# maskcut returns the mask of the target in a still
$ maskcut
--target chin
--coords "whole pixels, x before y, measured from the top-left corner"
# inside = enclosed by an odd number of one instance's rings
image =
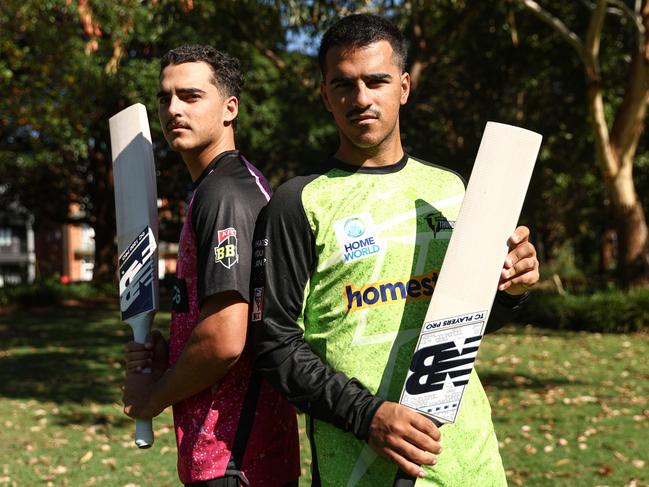
[[[167,139],[170,149],[177,152],[191,150],[194,146],[188,141],[184,141],[178,138],[171,138],[171,140]]]
[[[375,137],[369,138],[371,137],[364,137],[358,138],[352,140],[354,146],[360,149],[370,149],[376,147],[380,144],[380,139]]]

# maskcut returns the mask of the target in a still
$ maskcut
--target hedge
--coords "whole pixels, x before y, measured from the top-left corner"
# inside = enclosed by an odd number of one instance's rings
[[[617,290],[600,291],[589,294],[574,295],[570,294],[560,294],[537,291],[532,293],[520,317],[523,322],[547,328],[571,330],[583,330],[597,332],[625,333],[644,330],[649,331],[649,289],[644,288],[627,291]]]

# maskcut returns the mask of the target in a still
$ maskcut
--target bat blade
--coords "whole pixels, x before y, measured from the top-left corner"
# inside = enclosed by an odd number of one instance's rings
[[[542,135],[517,127],[488,121],[486,126],[464,198],[434,290],[401,396],[400,403],[413,409],[442,424],[455,422],[493,302],[504,261],[508,252],[507,240],[516,227],[541,143]]]
[[[145,106],[138,103],[123,110],[109,119],[113,165],[118,252],[119,256],[119,290],[121,318],[132,327],[135,342],[144,343],[159,305],[158,282],[158,224],[156,179],[152,143]],[[152,421],[136,420],[135,442],[139,448],[149,448],[153,442]]]
[[[497,287],[501,270],[508,251],[507,241],[516,226],[529,184],[542,139],[541,135],[521,128],[488,121],[475,161],[464,198],[425,318],[401,395],[400,403],[428,417],[438,426],[455,422],[487,322]],[[393,487],[412,487],[416,480],[399,469],[393,483]]]

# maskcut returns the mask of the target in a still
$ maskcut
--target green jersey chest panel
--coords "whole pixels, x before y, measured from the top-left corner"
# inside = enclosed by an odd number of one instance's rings
[[[464,194],[464,182],[453,172],[409,157],[400,170],[393,172],[352,172],[339,168],[334,168],[310,182],[302,191],[301,199],[305,214],[314,237],[316,259],[305,298],[302,318],[306,342],[335,369],[357,378],[374,393],[384,398],[397,399],[437,277]]]

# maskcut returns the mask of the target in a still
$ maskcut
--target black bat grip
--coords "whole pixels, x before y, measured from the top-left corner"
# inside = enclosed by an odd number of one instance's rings
[[[398,470],[393,483],[393,487],[413,487],[415,483],[416,479],[415,477],[411,476],[400,469]]]
[[[399,468],[397,472],[393,483],[393,487],[414,487],[416,478],[406,473]],[[439,421],[429,418],[439,429],[443,425]]]

